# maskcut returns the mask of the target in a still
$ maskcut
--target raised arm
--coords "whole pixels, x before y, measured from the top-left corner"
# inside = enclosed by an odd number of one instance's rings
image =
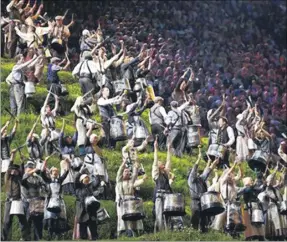
[[[158,159],[158,138],[156,135],[154,143],[154,160],[152,168],[152,176],[153,180],[156,180],[158,178],[159,174]]]
[[[27,140],[31,140],[32,137],[35,129],[37,125],[37,123],[34,123],[31,130],[28,135],[27,138]]]
[[[123,172],[125,165],[126,162],[124,158],[123,161],[121,165],[118,170],[116,180],[117,183],[122,181],[123,176]]]
[[[165,169],[167,173],[168,175],[171,169],[171,150],[172,144],[170,140],[168,141],[167,150],[167,157],[165,167]]]
[[[9,119],[8,122],[7,120],[5,124],[1,129],[1,136],[2,136],[4,132],[8,127],[10,123]]]
[[[13,71],[21,70],[21,69],[25,68],[31,64],[37,57],[35,54],[34,57],[30,60],[22,64],[14,66],[12,70]]]
[[[59,97],[56,95],[54,95],[55,99],[55,106],[53,110],[52,111],[55,115],[57,111],[58,111],[59,105]]]
[[[106,70],[112,65],[114,61],[118,60],[120,55],[123,53],[123,50],[121,49],[118,54],[117,54],[110,59],[106,61],[105,61],[104,65],[104,69]]]
[[[200,162],[202,157],[201,152],[199,152],[197,161],[196,162],[190,172],[188,178],[188,183],[189,187],[191,187],[194,180],[197,176],[197,172],[199,163]]]

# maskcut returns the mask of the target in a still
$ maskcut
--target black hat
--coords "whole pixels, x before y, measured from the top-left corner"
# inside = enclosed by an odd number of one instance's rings
[[[20,166],[15,164],[10,164],[9,169],[12,170],[16,170],[20,169]]]

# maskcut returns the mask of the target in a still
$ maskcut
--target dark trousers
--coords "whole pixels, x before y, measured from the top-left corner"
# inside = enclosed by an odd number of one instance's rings
[[[110,124],[108,120],[107,119],[103,119],[102,121],[103,129],[105,133],[105,143],[107,147],[107,148],[114,149],[116,146],[116,141],[112,139],[111,140],[110,133]]]
[[[89,77],[84,77],[79,79],[79,83],[81,88],[82,95],[84,95],[90,91],[94,88],[95,88],[95,85],[94,85]]]
[[[155,140],[155,136],[158,135],[158,142],[159,150],[165,150],[166,141],[166,137],[163,132],[164,132],[164,128],[161,125],[157,124],[152,124],[151,127],[152,134]]]
[[[33,225],[33,229],[34,239],[32,240],[37,241],[38,241],[42,239],[43,231],[43,220],[44,216],[43,215],[40,215],[36,216],[30,216],[30,218],[28,220],[29,227],[31,233],[32,223]]]
[[[9,240],[8,237],[12,224],[13,218],[15,216],[17,216],[20,224],[21,234],[22,238],[27,241],[28,239],[29,241],[29,228],[26,217],[25,215],[10,215],[11,202],[5,202],[5,210],[4,217],[2,234],[1,238],[4,242],[5,241]]]
[[[192,216],[191,219],[191,224],[193,229],[198,230],[198,227],[202,233],[203,233],[207,232],[208,218],[199,210],[193,210]]]
[[[80,233],[80,239],[82,239],[87,240],[88,238],[87,228],[89,227],[89,229],[91,233],[92,240],[96,240],[98,238],[97,227],[97,223],[96,221],[88,220],[87,222],[83,223],[79,223],[80,229],[79,227]]]

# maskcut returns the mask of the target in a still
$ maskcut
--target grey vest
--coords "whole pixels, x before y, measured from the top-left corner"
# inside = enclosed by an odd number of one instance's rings
[[[150,110],[150,118],[152,126],[154,124],[164,124],[164,118],[160,112],[159,109],[161,106],[159,104],[155,104]]]

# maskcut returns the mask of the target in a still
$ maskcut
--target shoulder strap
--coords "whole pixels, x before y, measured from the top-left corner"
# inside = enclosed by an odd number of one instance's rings
[[[88,64],[88,60],[87,62],[87,67],[90,73],[91,79],[92,77],[92,73]]]
[[[176,113],[173,109],[172,111],[177,115],[177,118],[175,122],[173,124],[172,122],[172,126],[173,128],[178,121],[180,117],[177,113],[177,111]]]
[[[79,71],[79,75],[80,75],[82,67],[85,61],[83,61],[80,66]],[[88,67],[88,69],[89,69],[89,68]]]

